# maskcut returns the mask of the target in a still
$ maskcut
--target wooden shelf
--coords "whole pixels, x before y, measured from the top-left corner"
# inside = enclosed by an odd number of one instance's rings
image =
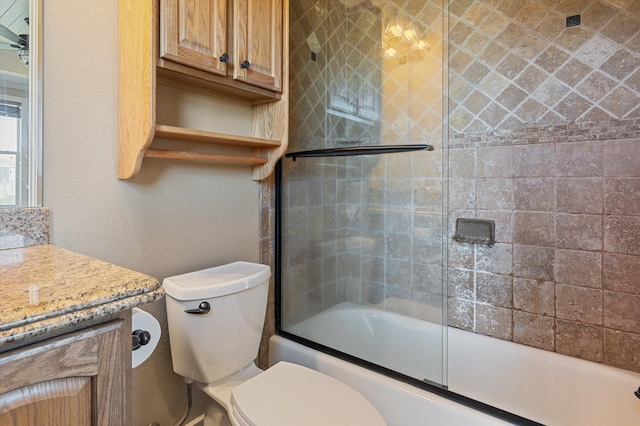
[[[155,138],[162,138],[192,142],[197,142],[221,145],[243,146],[248,147],[277,148],[281,146],[281,140],[273,140],[251,137],[196,130],[186,128],[157,124],[155,127]]]
[[[145,154],[145,158],[158,158],[184,160],[201,161],[232,164],[259,165],[264,165],[268,161],[266,157],[252,156],[245,156],[207,153],[187,151],[180,151],[160,149],[148,149]]]
[[[286,152],[288,141],[288,62],[284,60],[282,70],[282,92],[272,101],[256,103],[256,99],[246,97],[246,102],[251,105],[251,136],[233,135],[160,124],[156,124],[157,83],[159,78],[173,80],[172,87],[197,88],[203,84],[210,92],[215,92],[215,81],[207,81],[179,73],[167,74],[157,67],[159,60],[159,0],[145,1],[122,1],[118,2],[118,178],[131,180],[140,170],[144,158],[158,158],[212,162],[252,166],[253,180],[263,180],[272,173],[276,163]],[[221,146],[246,148],[247,155],[216,154],[184,150],[184,144],[176,149],[161,149],[151,148],[155,139],[174,141],[212,144]],[[288,58],[288,0],[283,0],[283,58]],[[229,92],[228,88],[220,86],[220,95],[236,101],[243,96],[243,91]]]

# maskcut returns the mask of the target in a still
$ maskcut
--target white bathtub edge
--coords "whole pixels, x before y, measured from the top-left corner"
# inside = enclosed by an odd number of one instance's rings
[[[367,398],[380,412],[389,426],[456,426],[491,426],[508,425],[508,423],[442,397],[339,359],[304,346],[280,336],[275,335],[270,338],[269,355],[271,366],[279,361],[287,361],[303,365],[333,377],[350,386]]]

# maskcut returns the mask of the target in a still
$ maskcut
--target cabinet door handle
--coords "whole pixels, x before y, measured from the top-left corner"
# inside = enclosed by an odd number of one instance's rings
[[[249,69],[251,65],[249,61],[247,60],[246,60],[241,63],[241,68],[244,69]]]
[[[230,59],[229,55],[227,53],[223,53],[219,58],[220,62],[227,63],[229,63]]]

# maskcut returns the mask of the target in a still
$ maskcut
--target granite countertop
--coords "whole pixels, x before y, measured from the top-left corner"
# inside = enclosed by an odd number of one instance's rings
[[[165,294],[158,280],[143,274],[48,244],[30,247],[0,250],[0,351],[19,342],[47,334],[59,334],[63,331],[72,330],[78,323],[90,321],[160,299]]]

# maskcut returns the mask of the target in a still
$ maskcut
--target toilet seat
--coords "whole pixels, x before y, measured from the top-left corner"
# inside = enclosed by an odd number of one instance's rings
[[[280,362],[262,373],[234,388],[231,392],[231,403],[232,409],[230,415],[235,417],[236,422],[242,425],[257,426],[343,426],[386,426],[383,418],[368,400],[347,385],[331,377],[302,366],[285,362]]]

